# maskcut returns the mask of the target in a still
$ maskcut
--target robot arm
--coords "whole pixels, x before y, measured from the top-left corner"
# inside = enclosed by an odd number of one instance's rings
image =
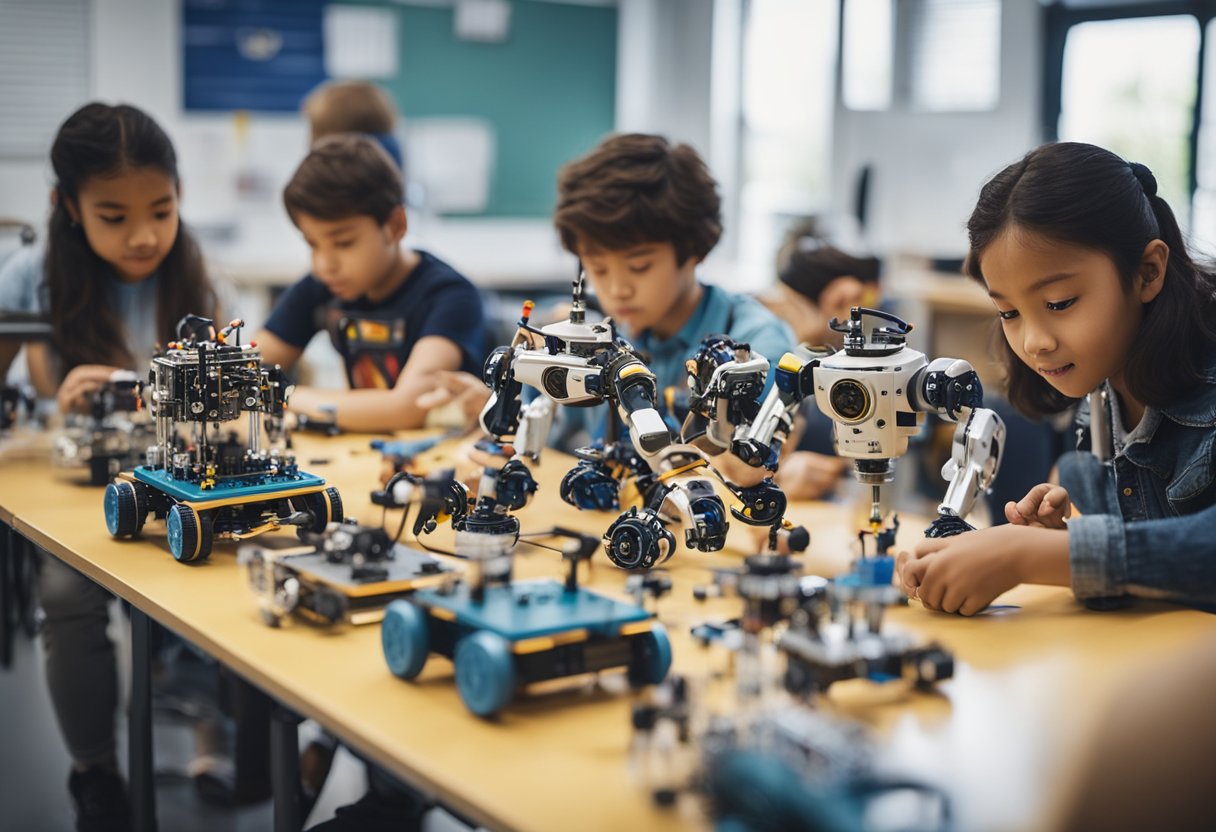
[[[787,351],[777,364],[773,385],[754,418],[742,431],[738,431],[730,449],[736,456],[755,467],[763,465],[774,469],[778,453],[792,430],[795,412],[802,401],[814,393],[814,373],[821,360],[818,356],[805,360]]]
[[[946,537],[972,529],[963,519],[971,511],[978,496],[987,490],[997,475],[1005,444],[1005,424],[995,412],[982,408],[972,409],[966,420],[959,423],[954,432],[951,459],[943,466],[942,474],[949,484],[944,500],[938,507],[939,515],[926,532],[926,537]]]
[[[970,363],[962,359],[938,358],[929,363],[916,374],[911,382],[909,400],[915,411],[932,412],[950,421],[958,421],[961,411],[965,409],[970,411],[983,405],[983,390],[978,375]]]
[[[413,529],[413,534],[430,533],[441,523],[450,520],[456,523],[468,514],[468,495],[466,487],[455,478],[451,470],[444,470],[424,477],[405,471],[394,474],[382,491],[376,491],[371,494],[371,503],[389,508],[407,508],[415,504],[419,506]]]
[[[648,461],[671,444],[672,439],[666,425],[657,409],[658,393],[657,381],[654,375],[631,350],[621,349],[608,363],[604,373],[610,381],[617,411],[622,420],[628,427],[632,441],[639,453]]]

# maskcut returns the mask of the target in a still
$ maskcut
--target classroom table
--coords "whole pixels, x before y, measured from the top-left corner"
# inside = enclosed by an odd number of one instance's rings
[[[468,713],[455,690],[450,662],[434,656],[414,683],[394,678],[382,658],[378,624],[328,631],[302,623],[276,630],[263,625],[232,544],[218,542],[210,559],[195,567],[178,564],[168,552],[163,523],[151,519],[137,540],[112,540],[104,527],[101,490],[54,477],[45,461],[0,462],[0,513],[16,531],[131,603],[134,669],[131,778],[138,828],[155,828],[151,790],[151,740],[149,688],[146,665],[148,626],[154,620],[193,642],[282,704],[273,737],[281,764],[294,753],[294,715],[315,719],[353,748],[467,819],[490,828],[528,830],[702,828],[706,823],[695,801],[683,801],[674,809],[655,808],[629,772],[630,698],[620,673],[544,686],[518,699],[492,721]],[[1144,661],[1191,645],[1216,631],[1216,616],[1146,601],[1123,611],[1087,612],[1064,588],[1020,587],[997,600],[1004,607],[971,619],[928,612],[915,604],[889,612],[888,624],[940,642],[956,653],[956,676],[929,693],[859,682],[837,684],[821,706],[867,724],[878,738],[882,768],[907,773],[948,790],[959,830],[1040,828],[1052,814],[1080,750],[1097,729],[1105,707]],[[668,563],[674,588],[656,607],[672,638],[675,671],[698,677],[730,666],[720,648],[698,646],[688,635],[693,624],[738,614],[737,599],[693,600],[692,588],[710,582],[712,568],[737,566],[752,539],[734,522],[728,549],[711,555],[680,549]],[[348,516],[378,524],[381,510],[369,502],[381,463],[365,437],[296,437],[301,468],[325,477],[340,489]],[[793,505],[790,515],[812,531],[806,571],[832,575],[846,567],[853,553],[861,507],[821,502]],[[600,533],[613,516],[579,512],[557,499],[557,485],[572,459],[548,452],[536,473],[542,489],[520,515],[525,533],[558,524]],[[519,546],[516,575],[561,577],[564,566],[553,552]],[[624,597],[625,574],[598,556],[581,577],[595,588]],[[281,767],[275,772],[277,800],[283,801],[295,769]],[[300,821],[289,805],[275,808],[278,829]],[[898,538],[906,546],[920,534],[919,525],[906,518]],[[451,530],[439,529],[433,545],[449,546]],[[260,538],[295,539],[286,530]]]

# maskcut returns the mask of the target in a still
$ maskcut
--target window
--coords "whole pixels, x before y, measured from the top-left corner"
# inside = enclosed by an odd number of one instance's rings
[[[739,241],[738,257],[746,281],[765,286],[773,280],[775,256],[789,219],[820,211],[828,202],[830,152],[838,20],[836,0],[751,0],[744,20]]]
[[[66,116],[87,101],[89,93],[87,69],[89,60],[89,15],[86,0],[7,0],[0,4],[0,114],[0,158],[44,158],[58,128]]]
[[[894,105],[928,112],[991,110],[999,102],[1001,0],[844,0],[842,99],[850,110],[888,110]]]
[[[894,48],[894,15],[893,0],[845,0],[844,9],[842,56],[843,71],[842,93],[845,106],[855,111],[884,110],[890,108],[892,93],[892,68]]]
[[[1190,138],[1196,96],[1200,31],[1196,17],[1183,15],[1083,22],[1068,28],[1064,53],[1058,137],[1064,141],[1080,141],[1102,146],[1129,160],[1142,162],[1154,172],[1162,197],[1174,208],[1184,228],[1189,218],[1191,153]]]
[[[908,39],[910,100],[912,108],[929,111],[972,111],[993,109],[999,100],[1000,0],[906,0],[901,8],[906,14],[905,27]]]

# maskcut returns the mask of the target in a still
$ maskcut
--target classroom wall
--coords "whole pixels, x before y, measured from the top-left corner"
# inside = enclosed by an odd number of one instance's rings
[[[933,256],[961,256],[966,247],[965,224],[984,181],[1042,141],[1039,136],[1041,75],[1041,8],[1038,2],[1006,0],[1002,5],[1000,76],[1001,92],[999,105],[993,111],[967,113],[853,112],[837,101],[834,130],[832,203],[838,210],[851,211],[857,174],[866,163],[873,166],[870,200],[870,242],[879,253],[904,251]]]
[[[184,113],[181,108],[181,8],[176,0],[93,0],[90,98],[134,103],[151,113],[167,130],[177,144],[185,189],[182,215],[205,236],[231,234],[235,224],[263,248],[274,250],[291,244],[278,204],[279,190],[306,149],[304,122],[298,115],[254,113],[244,123],[227,114]],[[619,0],[617,8],[565,6],[559,3],[522,2],[516,10],[560,16],[617,16],[617,55],[596,54],[597,66],[605,77],[599,98],[612,102],[607,118],[593,119],[578,132],[561,134],[562,152],[573,156],[590,148],[603,134],[618,129],[661,132],[709,154],[710,114],[711,22],[714,0]],[[46,157],[0,162],[0,216],[12,215],[43,225],[51,176]],[[511,192],[525,196],[514,205],[500,205],[502,213],[531,214],[536,225],[547,225],[548,208],[540,205],[553,194],[555,165],[542,181],[517,182]],[[406,113],[438,113],[442,103],[407,90],[403,94]],[[499,89],[487,85],[487,93],[504,100],[529,94],[528,84],[511,84],[508,78]],[[451,10],[418,5],[402,10],[422,22],[442,12],[450,20]],[[553,157],[553,137],[540,122],[532,130]],[[239,200],[233,194],[233,181],[243,181]],[[519,172],[507,168],[500,176],[518,176]],[[519,135],[501,137],[519,145]],[[519,106],[521,118],[526,120],[527,106]],[[517,151],[535,156],[534,147]]]

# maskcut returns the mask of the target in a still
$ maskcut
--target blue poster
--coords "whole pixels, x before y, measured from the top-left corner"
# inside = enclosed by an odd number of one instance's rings
[[[323,0],[183,0],[183,48],[184,110],[189,111],[224,111],[297,112],[303,97],[325,78],[323,39]]]

